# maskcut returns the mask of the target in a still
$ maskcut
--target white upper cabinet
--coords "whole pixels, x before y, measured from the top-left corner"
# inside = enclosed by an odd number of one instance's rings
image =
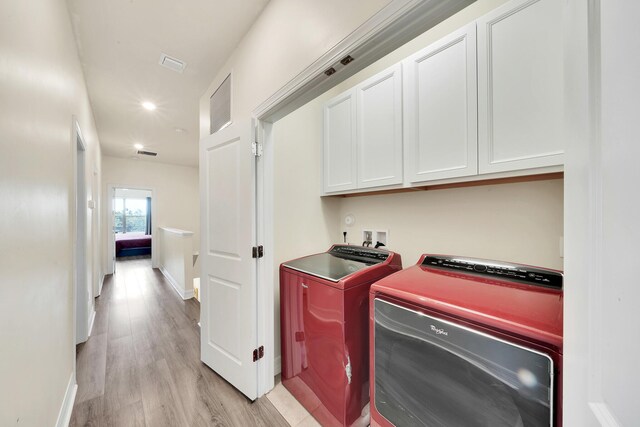
[[[477,91],[476,68],[476,31],[474,23],[457,31],[411,56],[403,61],[404,81],[404,122],[405,164],[407,180],[412,183],[467,176],[477,174]]]
[[[477,21],[478,37],[478,85],[479,173],[499,172],[558,165],[563,164],[563,96],[562,1],[554,0],[514,0],[493,11]]]
[[[512,0],[486,15],[361,83],[326,103],[324,109],[324,194],[355,192],[375,188],[390,189],[470,180],[498,178],[560,171],[564,161],[563,134],[564,108],[562,0]]]
[[[325,193],[332,192],[357,189],[357,158],[356,135],[356,111],[355,88],[328,101],[324,107],[324,142],[323,153],[324,189]]]
[[[358,188],[365,188],[399,184],[403,182],[402,161],[402,85],[401,64],[397,64],[356,86],[357,102],[356,114],[357,118],[358,178]]]

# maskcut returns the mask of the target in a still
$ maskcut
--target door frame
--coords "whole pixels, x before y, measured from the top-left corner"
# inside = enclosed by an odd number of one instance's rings
[[[420,0],[393,0],[304,70],[285,84],[252,111],[251,115],[256,137],[262,148],[262,153],[255,165],[256,181],[256,244],[265,246],[264,257],[258,261],[256,281],[258,299],[257,314],[257,340],[265,345],[265,357],[258,361],[258,398],[274,387],[274,375],[280,372],[281,358],[275,359],[275,316],[279,314],[279,307],[275,307],[275,290],[279,281],[274,263],[274,145],[273,124],[279,120],[394,50],[431,28],[436,18],[431,3]],[[358,51],[358,60],[345,67],[340,64],[341,58]],[[476,0],[458,0],[446,6],[452,9],[465,7]],[[325,77],[324,71],[334,66],[338,71],[329,79]],[[438,9],[439,14],[448,13],[442,9]]]
[[[106,260],[106,274],[114,274],[115,270],[114,254],[115,250],[115,241],[112,230],[114,225],[113,220],[113,202],[115,189],[119,188],[123,188],[139,190],[150,191],[152,200],[151,203],[152,227],[152,240],[151,253],[152,268],[159,268],[159,259],[157,251],[157,231],[158,227],[157,220],[157,193],[154,187],[141,186],[135,185],[125,185],[108,183],[106,187],[106,195],[105,212],[107,228],[106,239],[107,243]]]
[[[87,304],[88,300],[79,301],[78,292],[90,290],[93,297],[93,286],[89,287],[87,264],[88,262],[87,228],[89,224],[87,220],[87,211],[81,218],[78,214],[81,202],[85,207],[85,209],[89,209],[88,202],[86,198],[87,188],[86,172],[87,168],[87,146],[76,117],[72,116],[71,148],[72,162],[72,225],[72,254],[73,310],[73,343],[75,355],[75,347],[78,343],[88,341],[95,317],[95,309],[92,301],[91,308],[79,312],[82,303]],[[79,330],[78,325],[79,320],[83,322],[83,327]],[[82,161],[82,175],[78,172]],[[78,154],[82,152],[82,160]],[[74,358],[74,373],[75,371],[75,357]],[[79,226],[83,226],[80,233]],[[77,244],[82,240],[82,245]],[[86,197],[80,197],[81,193]]]

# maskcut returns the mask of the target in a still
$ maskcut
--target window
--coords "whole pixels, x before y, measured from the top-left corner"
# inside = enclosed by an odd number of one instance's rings
[[[146,199],[132,198],[114,198],[114,229],[116,233],[135,232],[145,233],[146,229],[147,211],[147,204]]]
[[[231,75],[229,74],[211,97],[210,100],[210,133],[212,134],[222,129],[231,123]]]

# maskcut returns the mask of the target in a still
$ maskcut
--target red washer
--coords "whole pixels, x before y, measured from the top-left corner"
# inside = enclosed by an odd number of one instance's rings
[[[503,262],[439,255],[423,255],[416,265],[378,281],[370,290],[370,326],[371,426],[407,425],[452,426],[561,426],[563,315],[562,272]]]
[[[360,418],[363,410],[369,400],[368,337],[368,302],[369,288],[372,283],[401,269],[401,255],[383,250],[346,245],[335,245],[327,252],[309,256],[284,263],[280,266],[280,299],[282,358],[282,383],[323,426],[350,426]]]

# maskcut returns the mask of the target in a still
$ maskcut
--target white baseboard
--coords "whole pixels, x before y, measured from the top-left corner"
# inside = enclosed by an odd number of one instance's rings
[[[193,289],[189,290],[184,290],[180,287],[175,279],[171,275],[164,267],[165,266],[160,266],[159,269],[181,298],[184,300],[190,299],[194,297],[194,293]]]
[[[274,358],[274,376],[280,374],[281,372],[281,356],[278,356]]]
[[[90,337],[92,332],[92,330],[94,323],[96,315],[96,311],[94,310],[91,311],[90,317],[88,331],[87,337]]]
[[[74,373],[72,373],[65,394],[59,413],[58,418],[56,422],[56,427],[68,427],[71,417],[74,403],[76,398],[77,386]]]

